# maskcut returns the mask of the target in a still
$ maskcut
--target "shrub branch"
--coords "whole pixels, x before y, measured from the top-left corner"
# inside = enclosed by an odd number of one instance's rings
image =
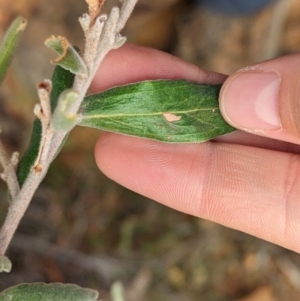
[[[38,92],[40,104],[36,105],[34,112],[41,121],[42,125],[42,134],[39,155],[37,160],[20,190],[14,167],[5,152],[2,144],[0,142],[0,161],[4,168],[4,173],[12,198],[6,218],[0,231],[0,255],[4,255],[15,232],[20,221],[29,205],[34,193],[43,179],[51,163],[54,159],[58,152],[62,143],[68,134],[69,130],[55,130],[51,125],[52,119],[49,96],[51,85],[51,81],[45,81],[38,86]],[[86,0],[89,8],[89,14],[84,14],[79,20],[84,32],[85,38],[85,47],[83,55],[83,59],[87,69],[87,74],[77,74],[74,81],[73,90],[78,93],[78,98],[72,103],[68,109],[68,115],[76,115],[96,72],[107,53],[111,50],[122,46],[126,39],[120,35],[120,31],[122,30],[131,14],[138,0],[122,0],[122,8],[114,7],[109,15],[98,15],[105,0]]]
[[[10,160],[1,141],[0,142],[0,162],[3,168],[4,169],[2,174],[1,175],[2,178],[7,184],[11,198],[15,199],[18,194],[20,190],[19,184],[17,178],[15,168],[16,163],[17,159],[15,154],[14,154]],[[16,154],[18,153],[13,153]]]

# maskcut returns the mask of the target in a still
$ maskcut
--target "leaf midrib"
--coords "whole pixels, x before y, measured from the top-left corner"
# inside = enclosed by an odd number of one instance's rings
[[[161,115],[169,113],[174,114],[187,114],[202,111],[208,111],[219,110],[219,107],[209,107],[211,108],[197,109],[180,111],[176,111],[168,110],[161,112],[141,113],[130,113],[126,114],[122,113],[112,114],[105,115],[101,114],[91,115],[83,115],[83,119],[103,118],[125,117],[127,117],[154,116]]]

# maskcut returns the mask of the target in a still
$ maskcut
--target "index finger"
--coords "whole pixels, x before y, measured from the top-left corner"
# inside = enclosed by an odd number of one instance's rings
[[[126,44],[117,50],[112,50],[105,58],[100,67],[92,83],[90,88],[92,92],[105,90],[112,87],[126,84],[130,82],[136,82],[144,80],[161,79],[184,79],[197,82],[213,84],[222,83],[227,77],[226,75],[204,70],[192,64],[185,62],[174,56],[157,50],[130,44]]]

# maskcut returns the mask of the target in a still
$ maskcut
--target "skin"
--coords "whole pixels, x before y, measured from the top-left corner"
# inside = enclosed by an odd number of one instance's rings
[[[300,59],[299,54],[265,62],[243,69],[229,77],[219,74],[202,70],[195,66],[170,55],[156,50],[130,45],[126,45],[121,48],[113,51],[107,56],[95,78],[91,87],[93,92],[104,90],[113,86],[150,79],[177,79],[181,78],[202,83],[221,83],[225,81],[220,97],[220,107],[226,120],[236,127],[244,129],[205,143],[185,144],[170,144],[109,133],[104,133],[96,143],[95,154],[97,165],[111,179],[136,192],[182,212],[212,221],[250,234],[300,253],[300,145],[300,117],[295,118],[300,106],[299,87]],[[276,129],[261,129],[259,121],[256,126],[254,116],[249,130],[241,123],[246,118],[252,118],[246,109],[243,113],[243,102],[240,108],[241,114],[227,115],[228,108],[235,103],[235,97],[240,97],[246,84],[239,85],[236,79],[240,74],[249,73],[251,78],[269,72],[274,72],[280,77],[280,91],[272,96],[277,104],[269,109],[276,110],[280,119],[280,127]],[[231,83],[235,77],[235,85]]]

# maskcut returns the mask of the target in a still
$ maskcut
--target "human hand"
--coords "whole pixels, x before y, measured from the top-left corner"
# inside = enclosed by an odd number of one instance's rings
[[[202,83],[220,83],[226,81],[220,94],[220,106],[225,118],[236,127],[257,135],[239,131],[226,135],[205,143],[181,144],[171,144],[108,133],[104,133],[97,142],[95,153],[98,166],[107,176],[126,187],[172,208],[196,216],[245,232],[296,251],[300,253],[300,145],[300,92],[299,88],[300,62],[299,55],[284,57],[246,68],[226,79],[226,76],[201,70],[195,66],[164,53],[154,50],[130,45],[126,45],[107,56],[94,80],[91,89],[95,91],[103,90],[113,86],[149,79],[177,79],[181,78]]]

